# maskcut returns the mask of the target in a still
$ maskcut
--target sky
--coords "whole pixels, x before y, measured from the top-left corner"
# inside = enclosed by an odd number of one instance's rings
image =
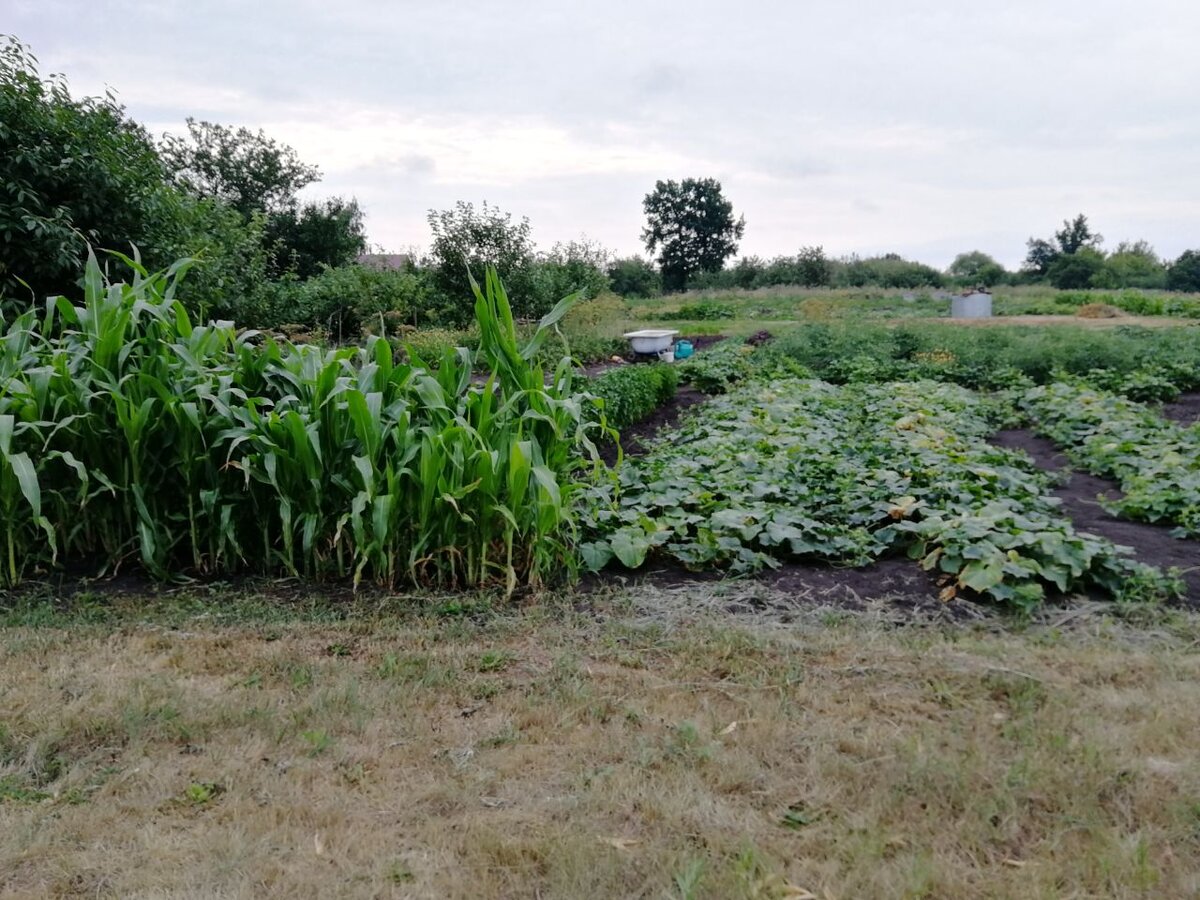
[[[623,255],[641,252],[642,200],[659,179],[716,177],[746,225],[741,254],[769,257],[820,244],[830,256],[895,252],[943,268],[961,251],[983,250],[1012,268],[1020,264],[1030,236],[1049,237],[1064,219],[1083,212],[1111,250],[1119,241],[1146,239],[1167,259],[1200,245],[1200,101],[1199,4],[1191,0],[1007,0],[775,0],[659,2],[647,0],[381,2],[377,0],[2,0],[0,29],[32,47],[44,73],[62,72],[77,96],[109,90],[155,135],[184,132],[186,117],[250,127],[291,145],[324,175],[306,194],[355,196],[365,211],[368,239],[379,249],[398,252],[429,245],[428,212],[464,200],[528,217],[539,248],[585,235]]]

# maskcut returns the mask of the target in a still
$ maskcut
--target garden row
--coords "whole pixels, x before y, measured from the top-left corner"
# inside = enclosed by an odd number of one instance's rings
[[[1048,496],[1048,479],[1023,456],[992,446],[986,439],[1012,408],[957,386],[930,382],[836,385],[784,375],[773,380],[749,379],[702,408],[677,435],[623,469],[618,484],[598,487],[583,553],[590,568],[599,569],[614,559],[635,569],[652,556],[694,568],[716,566],[743,573],[789,561],[822,560],[859,566],[887,554],[905,553],[946,577],[945,597],[965,590],[1026,608],[1039,602],[1048,592],[1095,588],[1125,599],[1166,595],[1179,589],[1173,578],[1135,562],[1108,541],[1077,532]]]
[[[1200,536],[1200,426],[1184,427],[1161,416],[1158,412],[1139,403],[1077,383],[1064,382],[1032,389],[1022,397],[1021,404],[1039,431],[1065,450],[1074,463],[1091,473],[1115,480],[1123,495],[1107,505],[1113,513],[1133,520],[1174,523],[1180,536]]]
[[[1150,329],[1126,325],[1101,332],[1073,327],[968,327],[949,325],[900,326],[893,328],[857,323],[853,326],[829,325],[800,326],[780,335],[770,346],[771,353],[798,364],[817,377],[834,383],[894,381],[929,379],[985,389],[1021,388],[1055,382],[1066,376],[1081,376],[1106,390],[1145,400],[1164,400],[1200,386],[1200,328]]]

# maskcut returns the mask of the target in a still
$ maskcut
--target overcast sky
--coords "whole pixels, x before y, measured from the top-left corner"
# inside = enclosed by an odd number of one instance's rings
[[[1167,258],[1200,246],[1200,4],[1191,0],[1006,0],[808,0],[536,2],[316,0],[4,0],[0,28],[32,46],[45,72],[63,72],[76,94],[114,89],[131,114],[157,134],[183,131],[186,116],[261,129],[294,147],[325,176],[309,193],[355,195],[365,210],[370,241],[390,251],[428,244],[427,211],[469,199],[529,217],[539,247],[585,234],[624,254],[640,251],[641,201],[657,179],[715,176],[747,223],[742,253],[770,256],[821,243],[829,254],[898,252],[944,268],[957,252],[981,248],[1012,267],[1022,260],[1029,235],[1049,236],[1064,218],[1084,211],[1111,249],[1119,240],[1147,239]]]

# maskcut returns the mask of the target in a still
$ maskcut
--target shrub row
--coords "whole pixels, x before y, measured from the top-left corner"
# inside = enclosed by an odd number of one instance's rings
[[[656,410],[675,396],[680,375],[675,367],[661,364],[637,364],[624,366],[609,370],[591,380],[588,391],[601,402],[600,408],[608,425],[619,430],[646,419]]]

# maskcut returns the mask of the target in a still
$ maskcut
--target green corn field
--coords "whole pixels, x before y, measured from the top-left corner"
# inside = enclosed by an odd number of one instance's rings
[[[134,259],[122,258],[136,273],[131,283],[110,284],[91,257],[79,307],[59,296],[3,325],[0,346],[0,586],[59,568],[96,573],[140,566],[157,578],[256,573],[457,587],[499,582],[510,590],[575,566],[573,494],[596,468],[593,438],[603,428],[573,385],[574,373],[567,354],[548,379],[536,359],[573,299],[567,298],[546,316],[528,345],[519,347],[509,301],[494,271],[473,287],[481,340],[476,356],[462,348],[426,362],[409,350],[410,364],[396,363],[389,343],[376,337],[360,348],[327,349],[294,345],[223,323],[193,324],[173,294],[189,263],[151,274]],[[484,384],[471,379],[477,363],[489,373]]]

